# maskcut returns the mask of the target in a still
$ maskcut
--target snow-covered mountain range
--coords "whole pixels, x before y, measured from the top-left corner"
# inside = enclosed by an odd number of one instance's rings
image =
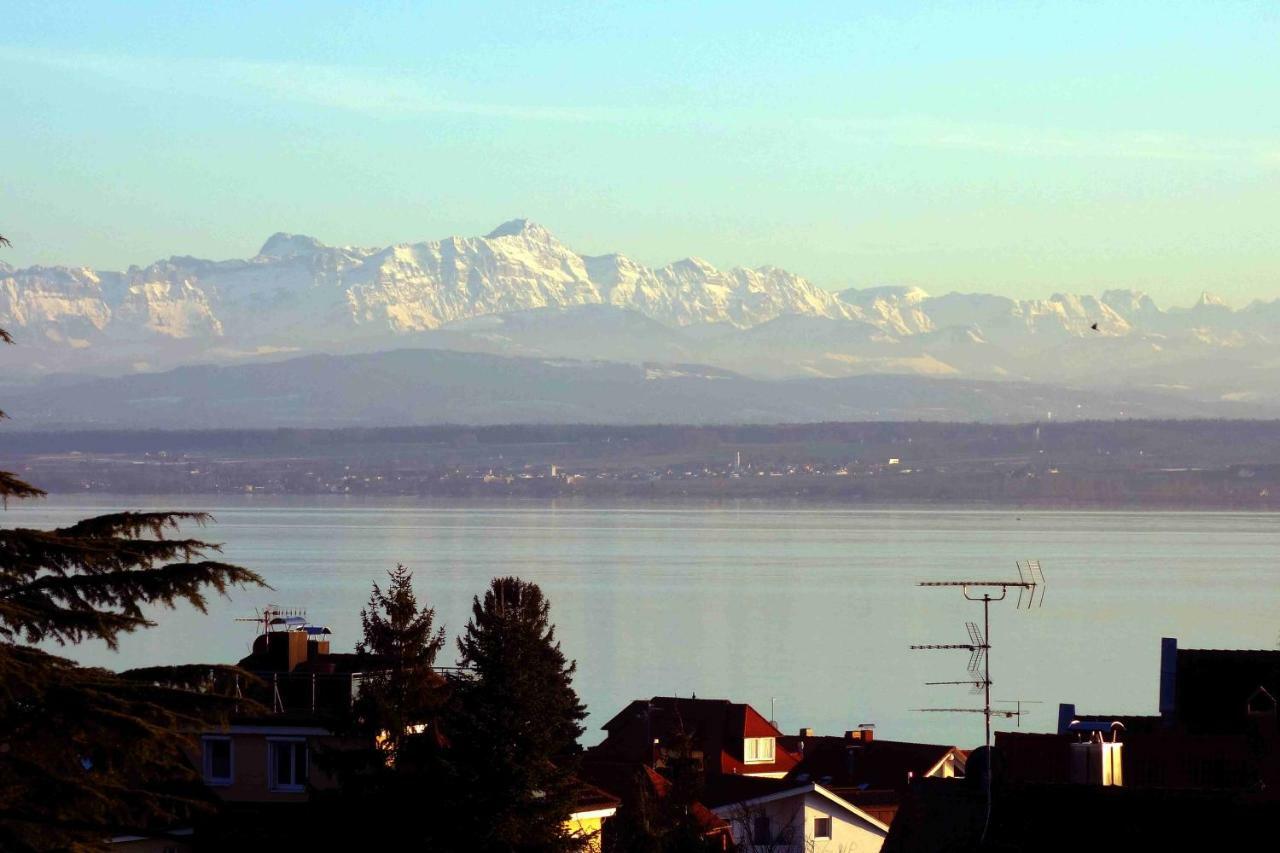
[[[1191,308],[1160,309],[1145,293],[1129,291],[1020,300],[993,295],[952,293],[936,296],[908,286],[829,291],[778,267],[719,269],[695,257],[653,269],[620,255],[580,256],[536,223],[515,219],[478,238],[454,238],[378,248],[332,247],[300,235],[274,234],[253,259],[220,261],[178,256],[121,272],[62,266],[16,269],[0,263],[0,321],[23,345],[4,352],[6,374],[31,376],[59,372],[127,373],[201,362],[230,363],[302,353],[374,351],[409,346],[524,356],[703,363],[759,377],[833,377],[885,373],[1134,387],[1190,395],[1201,400],[1280,401],[1280,299],[1234,310],[1207,293]]]

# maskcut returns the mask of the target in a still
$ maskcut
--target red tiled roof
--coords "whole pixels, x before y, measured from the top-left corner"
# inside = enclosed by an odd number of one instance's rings
[[[702,802],[694,801],[689,808],[689,813],[693,815],[700,829],[706,834],[727,829],[729,824],[705,806]],[[665,797],[669,795],[671,788],[671,782],[650,767],[646,766],[642,769],[650,785],[658,797]]]
[[[694,750],[701,753],[708,774],[785,773],[797,764],[798,756],[779,746],[773,762],[746,764],[744,753],[744,737],[781,737],[781,733],[749,705],[726,700],[671,697],[654,697],[649,700],[635,700],[602,726],[609,735],[594,751],[601,758],[649,763],[655,761],[655,739],[659,749],[672,746],[680,733],[689,736]]]

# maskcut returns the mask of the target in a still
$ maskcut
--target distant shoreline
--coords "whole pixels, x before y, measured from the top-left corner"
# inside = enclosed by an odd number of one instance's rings
[[[1280,511],[1280,507],[1272,505],[1117,503],[1010,503],[967,501],[916,501],[832,500],[790,495],[745,496],[681,493],[645,496],[633,495],[568,495],[522,496],[501,493],[452,496],[432,495],[312,494],[301,493],[64,491],[47,488],[47,498],[10,502],[9,510],[47,506],[93,508],[103,506],[151,506],[173,501],[212,508],[219,502],[236,506],[305,507],[408,508],[512,510],[617,511],[657,512],[714,508],[737,512],[776,512],[780,511],[862,513],[1000,513],[1165,514],[1171,513],[1269,515]]]
[[[0,433],[4,465],[38,486],[57,494],[357,496],[475,502],[578,501],[599,505],[615,501],[643,504],[717,501],[854,507],[987,507],[1011,510],[1279,511],[1280,507],[1280,421],[1119,421],[1007,425],[916,422],[699,427],[689,426],[510,426],[331,430],[240,430],[177,432]]]

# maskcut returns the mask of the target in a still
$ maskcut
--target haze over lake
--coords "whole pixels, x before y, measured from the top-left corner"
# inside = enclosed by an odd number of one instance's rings
[[[306,609],[312,622],[332,627],[335,651],[353,648],[370,584],[398,561],[413,568],[420,601],[431,604],[452,638],[464,627],[473,596],[495,575],[518,574],[545,589],[565,652],[578,661],[577,688],[591,711],[585,742],[600,740],[599,726],[632,698],[674,694],[748,701],[767,714],[775,697],[777,722],[785,732],[807,725],[829,734],[874,721],[881,737],[976,744],[981,740],[981,716],[915,713],[917,707],[976,707],[964,687],[925,687],[922,682],[965,678],[966,652],[910,652],[909,644],[965,642],[965,622],[982,616],[958,591],[915,588],[917,580],[1015,577],[1014,559],[1039,558],[1049,581],[1044,608],[1018,613],[1011,602],[992,608],[994,698],[1036,700],[1023,728],[1052,729],[1059,701],[1075,701],[1083,712],[1155,713],[1160,637],[1177,636],[1183,647],[1272,648],[1277,641],[1275,553],[1280,553],[1280,519],[1273,514],[1070,512],[816,508],[761,503],[599,506],[548,503],[474,504],[247,497],[59,497],[11,504],[0,520],[6,526],[51,526],[122,508],[210,509],[218,521],[202,534],[225,545],[224,558],[260,571],[276,591],[234,591],[231,601],[213,600],[206,616],[186,607],[157,613],[158,627],[123,639],[118,654],[92,644],[63,651],[83,662],[119,669],[161,663],[234,662],[246,653],[255,627],[232,621],[268,603]],[[439,663],[454,662],[452,641]]]

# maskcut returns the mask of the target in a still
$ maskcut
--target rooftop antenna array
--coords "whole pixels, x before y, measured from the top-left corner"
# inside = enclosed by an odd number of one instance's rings
[[[967,667],[970,677],[959,681],[925,682],[929,685],[968,685],[973,693],[983,695],[983,708],[930,708],[917,710],[938,713],[980,713],[984,715],[985,729],[984,745],[988,764],[985,775],[986,803],[986,817],[980,843],[985,843],[991,812],[991,721],[993,716],[1019,720],[1024,712],[1020,701],[1016,710],[993,709],[991,696],[990,649],[990,604],[1008,599],[1010,589],[1018,589],[1017,609],[1031,609],[1043,606],[1045,579],[1038,559],[1016,562],[1018,580],[968,580],[920,582],[917,586],[959,588],[967,601],[983,603],[983,623],[981,629],[975,622],[965,622],[969,641],[965,643],[911,645],[914,650],[964,650],[970,653]]]
[[[981,694],[984,700],[982,708],[937,708],[917,709],[924,712],[947,713],[980,713],[984,715],[985,727],[984,745],[989,749],[991,745],[991,722],[993,715],[1009,719],[1018,719],[1024,713],[1020,706],[1015,711],[992,709],[990,666],[990,604],[1008,599],[1010,589],[1018,589],[1017,609],[1033,609],[1043,605],[1045,581],[1039,560],[1025,560],[1016,562],[1018,580],[968,580],[919,582],[918,587],[936,587],[959,588],[967,601],[981,602],[983,606],[983,623],[981,628],[974,622],[965,622],[969,641],[965,643],[912,645],[912,650],[962,650],[970,652],[967,667],[970,678],[953,681],[926,682],[928,686],[945,685],[969,685],[973,694]]]
[[[270,604],[260,611],[255,611],[255,615],[251,617],[238,617],[233,621],[255,623],[261,626],[263,634],[279,630],[294,630],[307,625],[306,610],[294,608],[283,608],[274,604]]]

